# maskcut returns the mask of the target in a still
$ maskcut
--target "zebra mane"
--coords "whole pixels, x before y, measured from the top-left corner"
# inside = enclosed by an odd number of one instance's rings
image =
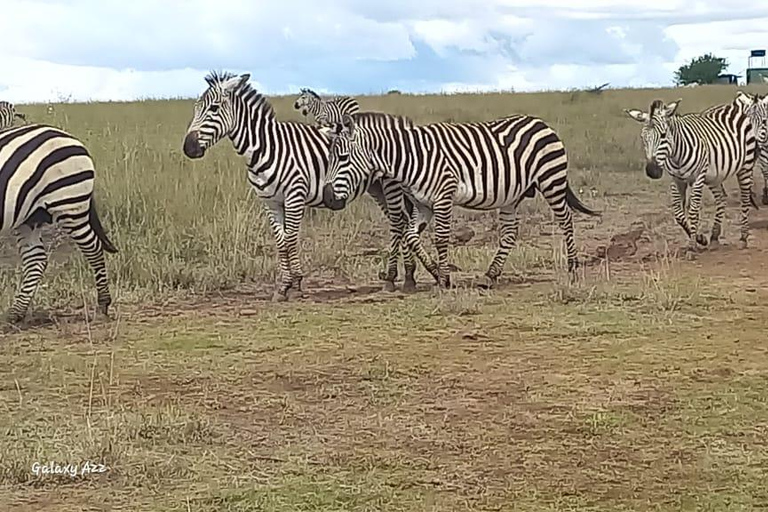
[[[405,116],[373,111],[362,111],[353,115],[353,117],[356,122],[361,121],[374,121],[389,120],[393,121],[401,128],[414,128],[415,126],[410,117]]]
[[[237,90],[237,94],[246,98],[259,113],[271,119],[275,119],[274,109],[265,96],[259,92],[246,82]],[[225,71],[217,71],[213,70],[204,78],[210,88],[218,87],[228,80],[239,75]]]
[[[302,88],[301,91],[301,93],[305,93],[310,95],[317,99],[320,99],[320,96],[314,91],[308,88]]]
[[[659,109],[663,107],[663,101],[658,99],[656,99],[651,103],[649,111],[650,116],[653,116],[655,112]]]
[[[212,70],[206,75],[204,79],[209,86],[212,87],[221,84],[226,81],[237,76],[236,74],[231,72],[225,71],[220,71]]]

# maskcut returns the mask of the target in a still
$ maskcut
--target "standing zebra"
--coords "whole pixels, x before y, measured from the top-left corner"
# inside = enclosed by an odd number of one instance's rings
[[[660,179],[665,169],[673,180],[670,189],[675,219],[689,237],[688,250],[697,251],[697,243],[704,246],[708,243],[706,237],[698,232],[700,217],[700,205],[704,184],[710,189],[716,202],[716,210],[709,243],[715,246],[719,243],[722,221],[725,211],[725,196],[723,181],[734,174],[739,182],[742,214],[740,246],[746,249],[749,235],[748,219],[750,204],[755,205],[751,190],[753,180],[752,173],[756,159],[757,145],[753,125],[742,103],[738,101],[712,107],[700,113],[675,114],[681,99],[666,105],[660,100],[653,100],[648,113],[635,109],[623,110],[629,117],[642,124],[641,137],[646,155],[645,172],[652,179]],[[685,210],[686,192],[691,187],[688,216]]]
[[[338,96],[324,100],[316,93],[310,89],[306,88],[302,88],[301,93],[294,103],[294,109],[299,112],[305,117],[312,113],[315,124],[321,127],[330,127],[340,122],[344,114],[356,114],[359,110],[358,102],[354,98],[347,96]]]
[[[761,201],[763,205],[768,205],[768,95],[754,95],[739,91],[736,96],[736,100],[744,104],[751,119],[754,126],[758,149],[758,153],[757,166],[763,176],[764,184]]]
[[[472,123],[439,123],[417,126],[408,118],[378,113],[364,112],[344,117],[344,123],[333,128],[329,175],[323,193],[326,205],[335,209],[343,208],[351,191],[370,176],[382,175],[400,182],[416,205],[417,213],[411,217],[405,242],[425,261],[429,258],[416,243],[433,216],[435,220],[435,245],[438,255],[437,270],[439,286],[450,286],[448,263],[448,245],[454,205],[475,210],[498,210],[501,225],[499,247],[485,275],[491,287],[495,284],[517,239],[519,223],[516,210],[525,197],[533,197],[537,189],[550,205],[565,235],[569,274],[573,277],[577,266],[571,208],[590,215],[600,215],[581,204],[567,183],[567,157],[563,143],[556,133],[540,119],[523,115],[513,115],[492,121]]]
[[[7,319],[12,323],[20,321],[25,315],[47,265],[47,254],[41,238],[41,227],[45,224],[56,223],[66,231],[84,255],[95,274],[99,311],[106,316],[111,300],[103,251],[114,253],[118,251],[108,238],[98,217],[93,197],[94,181],[94,164],[86,148],[79,140],[59,129],[39,124],[31,124],[0,131],[0,234],[15,234],[22,265],[22,280],[11,306]]]
[[[15,117],[26,121],[26,118],[24,114],[16,111],[15,106],[11,103],[7,101],[0,101],[0,130],[5,130],[3,129],[9,128],[14,125]]]
[[[193,116],[183,142],[183,152],[188,158],[195,159],[203,157],[207,149],[226,136],[232,141],[237,153],[247,158],[248,180],[255,192],[264,202],[278,250],[281,279],[272,300],[285,301],[290,288],[300,291],[303,275],[298,254],[298,237],[306,206],[319,207],[323,205],[322,190],[328,163],[329,139],[325,132],[319,128],[308,124],[278,121],[268,100],[248,84],[249,74],[239,75],[212,72],[204,78],[209,86],[195,103]],[[393,290],[397,271],[398,255],[408,219],[408,204],[400,187],[394,182],[383,183],[379,190],[370,190],[371,180],[360,183],[350,195],[350,201],[368,191],[390,220],[390,253],[387,273],[381,276],[385,281],[385,289]],[[403,252],[406,275],[406,286],[414,285],[415,259],[406,248]]]

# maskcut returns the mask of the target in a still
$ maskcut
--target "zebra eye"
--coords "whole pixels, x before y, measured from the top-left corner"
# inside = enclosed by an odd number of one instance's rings
[[[218,104],[213,104],[209,106],[209,111],[214,114],[218,112],[220,107]]]

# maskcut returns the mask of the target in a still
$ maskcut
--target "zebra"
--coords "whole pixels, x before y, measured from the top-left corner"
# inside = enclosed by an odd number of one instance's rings
[[[40,234],[44,224],[56,224],[68,234],[83,254],[95,274],[98,309],[105,317],[112,302],[103,252],[116,253],[117,249],[107,236],[99,218],[93,196],[95,167],[87,148],[75,137],[57,128],[39,124],[27,124],[0,132],[0,233],[15,235],[21,259],[22,279],[8,314],[8,321],[15,324],[23,319],[47,266],[48,257]]]
[[[16,118],[26,121],[26,117],[24,113],[17,112],[14,105],[7,101],[0,101],[0,130],[3,130],[7,128],[12,127]]]
[[[324,100],[316,93],[312,90],[307,88],[302,88],[300,96],[294,101],[294,110],[298,111],[305,117],[312,113],[314,121],[317,126],[328,128],[340,122],[343,114],[353,114],[359,112],[359,104],[354,98],[347,96],[337,96]]]
[[[738,91],[735,99],[745,106],[754,126],[758,149],[758,158],[756,164],[762,175],[764,184],[761,201],[763,205],[768,205],[768,95],[754,95],[746,93],[742,91]]]
[[[331,130],[332,141],[329,174],[323,193],[326,206],[335,209],[344,208],[351,191],[371,175],[391,178],[401,183],[416,206],[417,213],[411,216],[405,241],[426,265],[435,265],[417,244],[420,234],[434,217],[435,225],[434,244],[438,254],[437,270],[439,287],[451,287],[447,253],[454,205],[473,210],[497,210],[501,227],[498,249],[485,274],[488,288],[496,284],[518,235],[519,221],[516,210],[525,197],[534,197],[537,190],[544,196],[564,232],[569,274],[573,280],[577,265],[571,208],[589,215],[601,215],[586,207],[575,195],[567,181],[568,162],[564,144],[554,130],[540,119],[525,115],[512,115],[487,122],[457,123],[444,122],[417,126],[407,117],[371,112],[349,115]]]
[[[183,141],[183,152],[189,159],[197,159],[225,136],[230,138],[237,153],[247,158],[248,180],[258,197],[262,199],[277,246],[281,279],[272,296],[274,301],[286,301],[290,289],[301,291],[303,274],[298,253],[298,237],[306,206],[323,207],[322,188],[327,168],[330,142],[327,133],[318,127],[302,123],[277,121],[270,102],[248,83],[251,74],[236,75],[228,72],[211,72],[204,78],[208,86],[195,103],[193,114]],[[398,257],[410,213],[413,209],[397,183],[383,180],[377,185],[370,180],[360,184],[350,196],[350,201],[368,191],[390,221],[390,247],[387,271],[380,274],[385,290],[392,291],[397,274]],[[415,289],[415,262],[412,252],[402,249],[405,271],[404,290]]]
[[[637,109],[623,109],[626,115],[643,125],[640,135],[643,143],[646,157],[645,173],[650,179],[660,179],[665,169],[672,178],[670,189],[674,218],[688,236],[688,251],[696,252],[699,245],[715,247],[719,244],[722,220],[725,213],[725,191],[722,182],[732,175],[736,176],[740,190],[741,214],[741,227],[740,248],[746,248],[748,244],[749,230],[748,220],[750,205],[757,207],[752,192],[752,173],[757,155],[757,144],[754,127],[742,103],[737,101],[711,107],[702,112],[676,114],[680,99],[667,104],[657,99],[652,102],[647,113]],[[716,204],[716,211],[709,241],[704,235],[699,233],[700,205],[704,184],[711,190]],[[686,195],[689,185],[691,190],[688,200],[688,216],[685,210]]]

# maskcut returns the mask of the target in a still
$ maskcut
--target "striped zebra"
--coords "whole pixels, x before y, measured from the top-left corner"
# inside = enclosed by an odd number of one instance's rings
[[[745,105],[754,127],[758,148],[758,153],[757,166],[761,173],[764,181],[764,185],[761,200],[763,205],[768,205],[768,95],[749,94],[739,90],[735,99]]]
[[[11,103],[7,101],[0,101],[0,130],[12,127],[16,118],[26,120],[26,116],[22,113],[16,111],[15,106]]]
[[[0,234],[15,234],[22,265],[22,279],[11,306],[7,319],[13,324],[24,318],[47,265],[47,253],[41,238],[42,225],[53,223],[64,229],[82,252],[95,274],[99,311],[106,316],[112,302],[103,252],[116,253],[117,249],[108,238],[98,217],[93,197],[94,183],[94,164],[85,146],[71,135],[59,129],[39,124],[28,124],[0,132]]]
[[[205,79],[208,86],[195,103],[194,111],[183,142],[183,152],[189,159],[203,158],[205,151],[226,136],[230,138],[237,153],[247,158],[248,180],[257,196],[262,199],[277,246],[281,278],[273,296],[274,301],[286,301],[288,292],[291,288],[300,292],[303,274],[298,253],[298,237],[306,206],[323,207],[322,188],[328,164],[329,138],[325,131],[316,126],[300,123],[278,121],[268,100],[248,84],[249,74],[237,76],[230,73],[211,72]],[[393,290],[397,272],[398,259],[411,208],[397,182],[383,180],[377,185],[368,179],[351,193],[350,201],[368,191],[390,221],[390,251],[387,272],[380,274],[386,290]],[[405,266],[405,288],[415,287],[415,261],[412,253],[405,248],[402,252]]]
[[[328,128],[340,122],[344,114],[356,114],[359,110],[359,104],[354,98],[347,96],[337,96],[324,100],[316,93],[310,89],[302,87],[300,96],[294,101],[294,109],[300,112],[302,116],[307,117],[311,114],[317,126]]]
[[[329,175],[323,193],[325,204],[332,209],[343,209],[352,190],[371,175],[385,176],[402,183],[418,210],[409,223],[406,242],[423,262],[429,258],[417,244],[420,235],[434,216],[435,226],[434,244],[438,253],[437,272],[439,286],[451,287],[448,265],[448,246],[454,205],[473,210],[498,210],[501,229],[498,249],[485,275],[491,288],[497,281],[518,235],[519,221],[516,210],[525,197],[534,197],[537,190],[544,196],[564,232],[569,273],[573,279],[577,264],[571,208],[590,215],[601,215],[582,204],[567,183],[567,152],[559,136],[540,119],[524,115],[514,115],[487,122],[465,123],[438,123],[416,126],[409,118],[379,113],[363,112],[345,117],[343,123],[333,128]]]
[[[675,114],[681,99],[666,105],[660,100],[653,100],[647,113],[636,109],[624,109],[626,115],[643,125],[640,136],[643,143],[646,157],[645,172],[650,179],[660,179],[665,171],[673,178],[670,187],[674,217],[689,238],[688,250],[696,251],[699,245],[718,245],[726,206],[723,181],[732,175],[736,176],[740,188],[741,210],[741,228],[740,247],[747,248],[749,233],[748,220],[750,205],[756,206],[752,192],[752,173],[757,155],[757,146],[754,128],[743,104],[737,101],[715,106],[701,112]],[[704,184],[710,189],[715,200],[716,209],[709,242],[699,230],[701,198]],[[685,210],[686,196],[691,187],[687,215]]]

